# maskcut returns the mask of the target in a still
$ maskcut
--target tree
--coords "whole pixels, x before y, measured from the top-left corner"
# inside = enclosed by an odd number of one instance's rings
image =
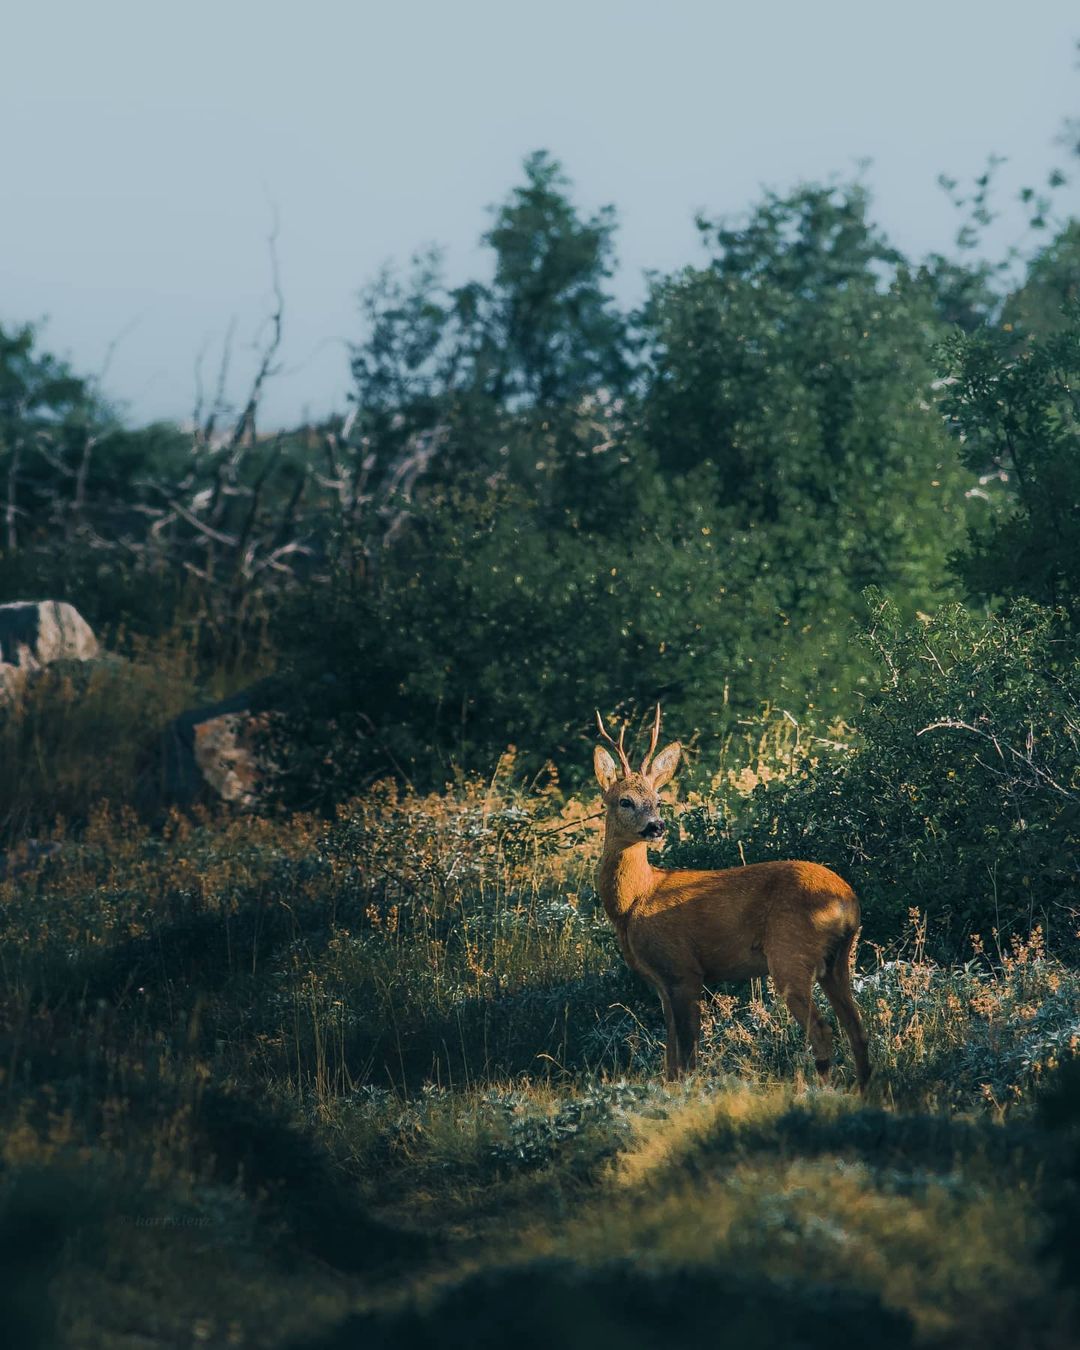
[[[1066,329],[1071,321],[1066,307],[1080,301],[1080,221],[1070,220],[1051,243],[1030,261],[1024,283],[1005,301],[1001,320],[1022,335],[1046,335]]]
[[[557,162],[539,151],[525,161],[525,180],[494,213],[494,223],[482,240],[493,252],[493,279],[488,283],[475,280],[453,289],[446,286],[437,251],[417,256],[407,280],[386,271],[361,297],[368,333],[351,351],[358,430],[376,459],[390,470],[417,440],[439,430],[439,454],[429,465],[434,481],[455,481],[462,473],[508,471],[520,480],[535,479],[535,463],[552,459],[542,448],[557,438],[556,455],[573,437],[577,404],[602,389],[614,396],[625,390],[630,373],[627,324],[603,286],[613,267],[614,209],[607,207],[584,219],[569,198],[569,182]]]
[[[359,593],[333,584],[316,596],[299,597],[283,621],[289,639],[287,680],[303,730],[293,762],[298,800],[333,802],[380,772],[403,772],[419,785],[440,784],[455,767],[486,770],[509,743],[520,747],[520,770],[536,770],[550,757],[571,782],[586,775],[592,708],[638,713],[660,697],[676,724],[705,728],[701,743],[713,749],[728,731],[727,688],[737,683],[744,707],[755,705],[781,686],[777,634],[782,627],[771,606],[772,580],[751,537],[730,560],[723,557],[724,541],[700,512],[661,486],[608,535],[579,528],[571,512],[556,523],[550,507],[518,487],[497,482],[477,490],[441,489],[419,505],[410,528],[397,542],[375,582]],[[798,647],[798,635],[785,630],[789,655]]]
[[[931,405],[930,343],[942,331],[925,286],[912,279],[901,257],[869,222],[863,189],[807,186],[784,198],[770,194],[738,228],[698,222],[715,255],[708,266],[684,270],[655,284],[645,318],[651,356],[643,409],[644,433],[665,473],[712,477],[715,493],[741,528],[767,529],[775,540],[778,572],[793,579],[782,605],[844,573],[855,593],[868,584],[889,584],[910,600],[924,596],[939,581],[950,538],[958,538],[966,488]]]
[[[499,392],[506,397],[544,406],[569,403],[601,386],[618,393],[624,389],[629,375],[625,322],[603,287],[613,270],[614,207],[606,206],[590,217],[582,220],[568,196],[570,184],[557,161],[540,150],[527,158],[524,167],[526,180],[495,213],[495,222],[483,239],[495,252],[495,272],[491,287],[477,293],[477,309],[488,338],[502,354]]]
[[[1044,336],[1033,335],[1018,346],[1015,333],[992,328],[953,337],[944,348],[945,395],[942,407],[956,436],[961,460],[995,489],[995,512],[984,524],[970,531],[967,548],[956,555],[955,566],[970,591],[981,596],[1028,596],[1047,604],[1066,607],[1075,619],[1080,612],[1080,348],[1080,305],[1065,308],[1061,330]]]
[[[13,329],[0,328],[0,472],[3,476],[5,496],[1,549],[9,556],[16,552],[32,511],[40,511],[47,503],[57,476],[56,464],[78,438],[85,454],[94,430],[103,420],[104,412],[85,381],[74,375],[65,363],[37,348],[37,334],[30,324]],[[20,494],[30,474],[36,479],[24,502]]]

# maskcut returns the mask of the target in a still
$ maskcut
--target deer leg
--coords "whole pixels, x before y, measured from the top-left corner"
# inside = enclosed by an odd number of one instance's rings
[[[671,988],[670,995],[678,1049],[679,1071],[693,1071],[697,1065],[700,1024],[700,1005],[702,993],[701,979],[687,979],[680,981]]]
[[[836,1014],[838,1021],[843,1028],[850,1044],[855,1065],[856,1079],[860,1092],[865,1091],[871,1072],[868,1051],[868,1041],[859,1011],[852,992],[849,962],[849,951],[846,947],[819,977],[819,982]]]
[[[813,1050],[815,1066],[822,1085],[829,1083],[833,1051],[833,1036],[828,1024],[816,1006],[812,997],[813,974],[805,972],[785,976],[770,972],[778,991],[785,1001],[792,1015],[807,1035]]]
[[[672,1081],[678,1078],[680,1069],[677,1030],[671,996],[667,989],[661,986],[659,992],[665,1018],[667,1037],[665,1051],[665,1076],[667,1080]]]

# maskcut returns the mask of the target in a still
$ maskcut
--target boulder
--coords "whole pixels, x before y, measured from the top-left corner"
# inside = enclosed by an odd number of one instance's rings
[[[180,715],[167,727],[164,738],[162,788],[166,800],[185,807],[199,800],[221,801],[249,810],[262,802],[277,771],[270,745],[271,735],[282,714],[263,705],[258,687]]]
[[[55,601],[32,601],[0,604],[0,701],[16,697],[30,674],[60,661],[86,662],[95,659],[99,653],[99,645],[91,628],[71,604]]]

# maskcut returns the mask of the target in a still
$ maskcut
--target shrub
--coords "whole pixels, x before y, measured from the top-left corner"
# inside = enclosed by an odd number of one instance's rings
[[[804,857],[833,866],[850,880],[862,899],[865,935],[881,944],[898,938],[913,907],[927,915],[929,948],[941,954],[960,954],[974,932],[1001,943],[1040,924],[1055,946],[1075,938],[1076,846],[1080,831],[1080,665],[1051,613],[1025,601],[1006,615],[979,619],[958,606],[945,607],[937,617],[904,625],[894,605],[878,598],[867,640],[880,660],[885,682],[864,706],[858,747],[805,756],[799,772],[756,784],[735,821],[702,806],[682,816],[683,837],[669,850],[668,863],[725,867],[777,857]]]
[[[0,708],[0,843],[47,828],[57,817],[84,823],[99,802],[153,804],[156,792],[153,769],[154,753],[162,731],[171,719],[198,700],[193,663],[183,652],[161,645],[156,651],[137,643],[134,662],[111,656],[87,662],[59,662],[33,675],[21,697]]]
[[[1066,306],[1058,331],[1017,342],[1011,326],[955,335],[945,349],[947,375],[942,408],[958,437],[960,458],[992,488],[995,511],[979,528],[970,528],[968,548],[954,561],[969,590],[981,595],[1025,595],[1041,602],[1066,608],[1074,621],[1080,613],[1080,515],[1075,507],[1080,493],[1080,405],[1073,390],[1080,370],[1080,308],[1075,301]]]
[[[700,728],[705,745],[724,739],[736,711],[749,712],[769,696],[803,699],[809,690],[835,712],[840,690],[868,677],[866,662],[848,639],[852,610],[862,602],[826,577],[808,588],[805,604],[780,599],[775,576],[786,571],[785,559],[759,531],[739,529],[722,509],[668,492],[657,482],[653,500],[633,507],[615,535],[603,535],[584,526],[572,510],[553,516],[521,491],[498,488],[440,498],[418,513],[406,538],[382,560],[378,583],[352,589],[346,577],[282,610],[277,642],[283,656],[279,698],[289,713],[290,735],[282,751],[291,803],[331,807],[389,773],[423,787],[441,786],[454,771],[485,772],[509,743],[520,747],[523,770],[537,771],[550,756],[570,783],[589,772],[593,708],[635,714],[662,697],[669,722]]]

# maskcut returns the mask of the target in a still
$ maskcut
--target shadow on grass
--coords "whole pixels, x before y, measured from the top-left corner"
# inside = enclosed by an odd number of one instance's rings
[[[193,911],[187,898],[162,897],[147,917],[147,932],[103,946],[87,946],[74,954],[60,943],[27,955],[18,973],[24,1003],[48,1010],[60,1022],[79,1019],[82,1010],[104,1007],[123,1019],[134,1016],[140,1025],[184,1036],[192,1050],[233,1038],[239,1025],[275,1038],[281,1030],[281,999],[289,987],[275,984],[272,967],[284,951],[300,943],[306,960],[316,965],[337,924],[366,924],[354,905],[333,900],[289,906],[281,898],[293,889],[287,866],[280,877],[233,899],[229,908]],[[387,970],[354,980],[341,1001],[348,1015],[342,1029],[312,1025],[310,1004],[296,1017],[288,1011],[289,1063],[276,1066],[283,1076],[299,1064],[302,1079],[332,1047],[344,1080],[373,1083],[412,1093],[431,1080],[445,1085],[493,1082],[525,1072],[626,1071],[641,1052],[621,1034],[604,1035],[604,1020],[612,1005],[624,1004],[653,1035],[662,1033],[657,1003],[642,982],[621,966],[582,977],[485,996],[460,992],[441,1008],[404,985],[399,993],[386,984]]]
[[[284,1115],[239,1094],[214,1089],[203,1096],[198,1113],[199,1151],[211,1154],[221,1180],[239,1181],[247,1195],[268,1207],[270,1217],[281,1219],[296,1246],[336,1269],[356,1273],[422,1257],[429,1245],[422,1236],[398,1229],[371,1217],[359,1200],[346,1174],[338,1167],[328,1151]]]
[[[0,1335],[6,1345],[24,1350],[50,1350],[57,1345],[57,1307],[51,1295],[51,1282],[59,1268],[66,1247],[76,1235],[86,1241],[95,1238],[100,1227],[100,1206],[95,1206],[92,1196],[68,1175],[35,1166],[18,1172],[6,1168],[0,1180]]]
[[[149,919],[149,931],[102,948],[88,947],[73,959],[65,952],[40,952],[25,977],[25,995],[31,1002],[46,1000],[53,1006],[66,1002],[103,1002],[117,1006],[141,986],[155,991],[170,986],[180,992],[189,987],[209,994],[236,981],[249,980],[281,948],[300,936],[325,936],[331,924],[330,905],[309,906],[298,914],[284,909],[276,887],[244,898],[232,908],[192,912],[185,901],[176,902],[174,912],[169,914],[166,900]]]
[[[696,1142],[691,1158],[681,1160],[679,1166],[705,1166],[711,1158],[759,1153],[782,1159],[834,1156],[866,1163],[880,1169],[894,1168],[906,1174],[917,1168],[940,1172],[978,1159],[996,1171],[1030,1168],[1032,1161],[1046,1150],[1045,1135],[1024,1120],[995,1125],[992,1121],[923,1114],[904,1114],[869,1106],[834,1112],[810,1098],[766,1122],[721,1118]]]
[[[604,1035],[604,1023],[609,1009],[637,996],[638,990],[628,989],[624,971],[616,970],[486,998],[474,996],[460,998],[446,1011],[412,1007],[399,1011],[382,1025],[355,1025],[347,1030],[343,1053],[352,1077],[412,1093],[431,1081],[443,1086],[499,1083],[526,1073],[533,1077],[604,1070],[613,1073],[628,1071],[639,1053],[622,1038]],[[652,1001],[645,996],[642,1018],[653,1015]],[[356,1006],[362,1006],[363,990],[357,991]]]
[[[269,1248],[316,1258],[337,1270],[356,1274],[423,1258],[429,1247],[425,1238],[374,1219],[361,1198],[356,1184],[314,1133],[280,1106],[236,1089],[207,1084],[183,1069],[149,1066],[141,1073],[127,1072],[121,1082],[107,1063],[80,1064],[79,1045],[73,1041],[58,1048],[51,1062],[59,1073],[22,1097],[21,1126],[36,1140],[48,1140],[50,1128],[59,1117],[70,1135],[54,1164],[0,1168],[0,1219],[0,1257],[13,1223],[31,1235],[9,1243],[12,1254],[36,1252],[55,1230],[61,1243],[83,1230],[88,1217],[145,1215],[148,1196],[163,1204],[175,1192],[181,1209],[191,1204],[192,1180],[230,1188],[245,1198]],[[112,1179],[90,1206],[76,1204],[78,1185],[70,1192],[68,1205],[54,1203],[56,1187],[91,1181],[99,1166]],[[148,1061],[155,1047],[146,1046]]]
[[[739,1346],[740,1350],[812,1350],[816,1347],[835,1347],[839,1338],[880,1350],[895,1350],[912,1345],[912,1327],[906,1315],[885,1308],[876,1297],[819,1285],[775,1282],[723,1272],[689,1270],[656,1276],[626,1264],[586,1271],[562,1264],[542,1263],[512,1269],[490,1271],[462,1282],[432,1304],[394,1313],[351,1317],[326,1337],[305,1344],[301,1350],[457,1350],[551,1350],[595,1350],[612,1345],[624,1350],[666,1350],[675,1345]]]
[[[1080,1344],[1080,1054],[1063,1064],[1048,1082],[1039,1100],[1039,1120],[1054,1141],[1060,1156],[1047,1189],[1047,1232],[1042,1255],[1056,1266],[1060,1284],[1072,1293],[1074,1322]]]

